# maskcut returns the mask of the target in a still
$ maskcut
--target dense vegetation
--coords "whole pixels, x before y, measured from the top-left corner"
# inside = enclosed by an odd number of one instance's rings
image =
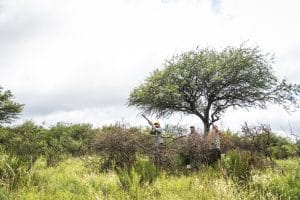
[[[165,199],[169,198],[186,199],[300,199],[299,162],[300,148],[299,141],[295,142],[276,135],[265,125],[251,127],[245,124],[242,133],[236,134],[229,131],[222,133],[221,145],[224,153],[221,162],[209,162],[209,156],[204,147],[205,143],[193,139],[185,138],[175,139],[169,137],[164,151],[158,155],[155,151],[153,137],[149,135],[147,129],[115,125],[94,129],[90,124],[70,124],[60,123],[49,128],[39,126],[29,121],[20,125],[0,128],[0,147],[1,151],[0,164],[0,199]],[[186,168],[187,164],[193,164],[191,169]],[[156,156],[160,156],[158,161]]]

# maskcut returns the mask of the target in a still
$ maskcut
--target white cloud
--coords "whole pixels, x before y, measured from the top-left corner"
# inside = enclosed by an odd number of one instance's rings
[[[161,67],[165,59],[170,58],[173,54],[194,48],[198,45],[203,47],[208,45],[219,49],[229,45],[237,45],[247,40],[249,45],[259,45],[264,50],[275,53],[277,63],[273,66],[277,75],[298,83],[300,40],[300,28],[298,24],[300,4],[295,0],[286,1],[280,0],[275,1],[267,0],[225,0],[221,1],[199,0],[188,1],[178,0],[170,1],[150,0],[135,0],[91,1],[68,0],[64,1],[52,0],[29,1],[7,0],[0,3],[0,71],[1,85],[12,90],[18,101],[27,104],[22,119],[34,119],[53,123],[57,121],[68,121],[72,122],[87,121],[96,124],[102,124],[103,122],[124,119],[133,123],[140,122],[135,109],[127,109],[125,104],[130,91],[139,84],[156,68]],[[233,124],[240,124],[244,121],[258,119],[259,111],[248,112],[228,112],[223,120],[224,126],[236,129],[241,127]],[[275,128],[278,121],[287,121],[283,113],[268,120]],[[288,121],[300,131],[296,124],[300,113],[296,112]],[[196,122],[194,117],[184,117],[183,123]],[[270,111],[262,111],[269,116],[273,116]],[[178,117],[168,120],[177,122]]]

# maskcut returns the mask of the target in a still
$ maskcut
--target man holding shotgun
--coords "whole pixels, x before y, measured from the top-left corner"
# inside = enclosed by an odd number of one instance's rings
[[[162,135],[162,129],[159,122],[152,123],[144,114],[141,115],[147,120],[149,124],[152,128],[151,132],[150,133],[154,135],[155,135],[156,141],[156,145],[158,146],[162,146],[164,142]]]
[[[155,148],[153,154],[154,152],[154,163],[158,165],[158,166],[162,166],[163,162],[162,156],[163,158],[164,145],[164,141],[162,135],[162,129],[159,122],[152,123],[144,114],[141,115],[147,120],[149,124],[152,128],[150,134],[155,135],[155,140],[156,138],[155,144]]]

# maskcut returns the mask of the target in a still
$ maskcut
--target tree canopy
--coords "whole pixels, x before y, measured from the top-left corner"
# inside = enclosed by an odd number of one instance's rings
[[[128,100],[129,106],[135,106],[144,112],[149,113],[154,113],[160,116],[164,116],[169,115],[175,112],[181,112],[187,114],[195,114],[203,121],[205,134],[209,131],[210,125],[219,120],[228,107],[249,109],[251,107],[256,107],[264,109],[270,104],[278,104],[282,106],[287,110],[293,105],[297,105],[300,92],[300,86],[296,84],[289,84],[286,79],[280,80],[274,75],[272,67],[274,57],[269,54],[265,54],[257,47],[246,47],[242,45],[239,47],[228,47],[220,51],[208,48],[191,50],[174,56],[170,59],[166,61],[162,69],[153,71],[141,85],[137,87],[132,91]]]
[[[13,101],[14,96],[12,94],[10,90],[3,91],[3,87],[0,86],[0,124],[5,123],[10,123],[14,118],[15,120],[22,111],[24,105]]]

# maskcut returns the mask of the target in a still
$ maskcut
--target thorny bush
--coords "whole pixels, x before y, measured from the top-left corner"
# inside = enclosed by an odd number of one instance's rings
[[[102,156],[103,160],[101,167],[103,169],[107,169],[117,167],[123,168],[132,166],[136,160],[136,156],[138,146],[137,145],[137,137],[135,133],[136,130],[134,129],[118,126],[111,126],[104,129],[96,136],[94,144],[97,152]]]

